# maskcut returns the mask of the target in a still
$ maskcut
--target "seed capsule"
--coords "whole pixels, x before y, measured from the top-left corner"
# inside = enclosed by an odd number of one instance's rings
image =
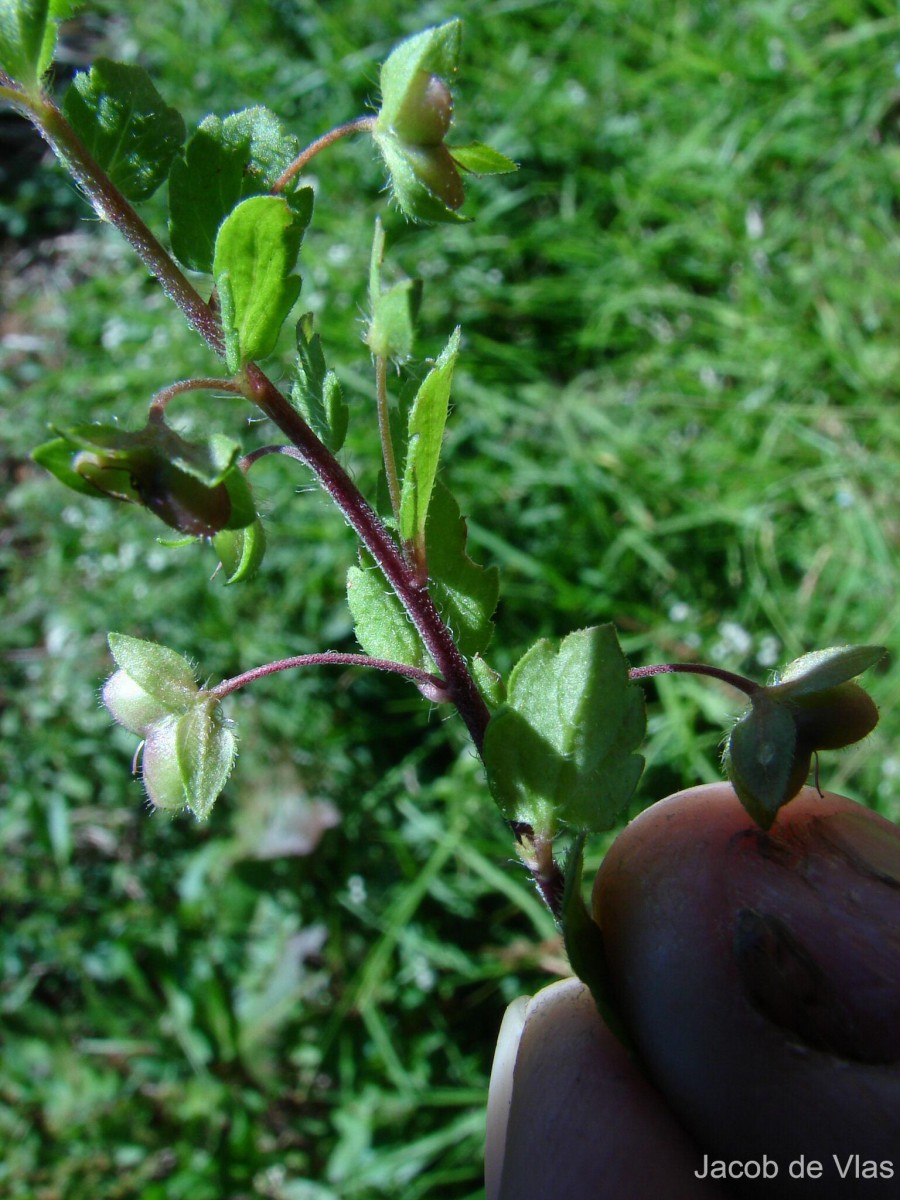
[[[452,120],[453,106],[452,92],[442,78],[419,69],[408,87],[402,103],[394,118],[393,125],[394,132],[404,141],[422,146],[439,146],[447,133]]]

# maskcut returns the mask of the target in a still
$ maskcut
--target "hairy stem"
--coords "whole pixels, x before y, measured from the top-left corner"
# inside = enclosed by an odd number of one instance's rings
[[[533,861],[528,864],[534,882],[539,894],[557,922],[561,922],[565,887],[565,875],[554,857],[552,839],[532,835],[530,839],[534,857]]]
[[[741,675],[710,665],[691,663],[665,663],[633,668],[629,672],[629,679],[638,680],[666,674],[680,673],[703,675],[723,682],[749,696],[760,690],[761,685]]]
[[[156,393],[151,400],[149,412],[151,420],[161,420],[168,404],[175,396],[192,391],[200,390],[209,391],[222,391],[242,395],[240,386],[234,379],[212,378],[193,378],[174,382]]]
[[[162,245],[99,165],[54,103],[45,97],[39,105],[29,106],[28,114],[50,146],[70,171],[100,217],[115,226],[133,248],[152,276],[156,278],[167,295],[182,311],[189,323],[219,356],[224,355],[224,343],[220,323],[210,307],[184,275]]]
[[[366,116],[357,118],[334,128],[310,143],[293,161],[278,178],[271,189],[275,193],[279,193],[292,181],[319,152],[344,137],[360,132],[370,131],[375,125],[377,118]]]
[[[420,585],[396,542],[340,464],[263,372],[253,363],[245,371],[248,393],[256,404],[287,436],[340,509],[394,590],[414,624],[443,679],[448,699],[455,704],[480,755],[490,714],[464,659],[427,590]]]
[[[444,680],[445,695],[457,708],[480,754],[490,714],[465,661],[426,589],[422,587],[391,535],[334,456],[257,365],[249,364],[242,375],[241,389],[289,438],[373,557],[408,613]],[[202,299],[143,221],[90,154],[57,107],[47,97],[35,102],[16,92],[15,104],[27,114],[59,157],[67,165],[98,214],[119,230],[191,325],[220,357],[224,357],[224,343],[220,323],[210,306]],[[304,162],[338,137],[373,126],[375,118],[360,118],[317,140],[301,157]]]
[[[431,696],[444,690],[444,682],[430,673],[408,665],[371,657],[367,655],[326,651],[283,659],[254,668],[224,681],[209,690],[209,695],[221,699],[262,677],[282,671],[309,666],[359,666],[400,675],[410,679],[428,690]]]

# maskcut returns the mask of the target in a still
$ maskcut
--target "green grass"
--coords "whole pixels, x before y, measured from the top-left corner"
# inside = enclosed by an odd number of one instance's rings
[[[127,771],[134,739],[110,728],[96,701],[110,628],[172,644],[215,679],[283,654],[354,646],[342,588],[353,539],[295,463],[259,465],[271,547],[262,575],[243,589],[210,584],[211,554],[158,548],[149,519],[64,494],[27,462],[48,424],[116,414],[137,421],[154,389],[213,364],[108,230],[80,217],[61,240],[46,233],[72,217],[71,189],[55,180],[58,209],[35,210],[33,189],[10,199],[20,238],[3,249],[0,397],[4,452],[0,818],[2,941],[0,1112],[0,1192],[18,1198],[462,1198],[479,1194],[483,1103],[493,1039],[506,1001],[549,980],[560,952],[457,725],[438,720],[401,681],[322,672],[271,678],[232,703],[242,734],[239,768],[207,827],[150,815]],[[389,213],[390,264],[426,279],[421,351],[436,353],[457,321],[465,337],[443,470],[467,515],[478,558],[501,565],[505,582],[491,659],[505,671],[536,637],[614,619],[634,663],[692,656],[758,676],[806,649],[848,641],[886,641],[896,655],[869,680],[884,719],[864,746],[823,759],[823,781],[900,818],[897,699],[898,247],[893,227],[898,146],[894,4],[518,2],[389,5],[209,3],[119,4],[94,52],[139,57],[190,119],[263,100],[305,138],[364,110],[381,60],[398,37],[458,12],[467,22],[458,111],[461,141],[477,135],[522,162],[519,175],[471,186],[472,226],[413,230]],[[343,144],[321,160],[316,228],[303,252],[304,292],[355,409],[348,459],[362,485],[374,485],[372,379],[360,334],[368,245],[382,181],[369,149]],[[718,743],[734,697],[697,679],[662,679],[651,695],[648,768],[635,806],[718,773]],[[258,445],[271,436],[226,401],[218,411],[189,396],[176,410],[185,429],[213,423]],[[286,824],[298,841],[326,829],[313,854],[264,857]]]

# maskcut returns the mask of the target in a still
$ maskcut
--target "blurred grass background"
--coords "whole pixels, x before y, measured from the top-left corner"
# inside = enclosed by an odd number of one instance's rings
[[[278,656],[354,645],[342,588],[353,539],[294,463],[270,460],[255,469],[268,514],[270,553],[256,582],[224,591],[202,549],[163,550],[143,513],[83,501],[36,472],[27,456],[48,426],[92,418],[139,421],[155,389],[213,364],[118,240],[92,218],[61,171],[40,166],[40,143],[4,116],[0,347],[2,420],[0,867],[0,1191],[12,1199],[476,1197],[481,1191],[482,1115],[493,1041],[505,1003],[565,970],[552,926],[527,885],[457,724],[440,720],[399,680],[320,672],[270,678],[232,702],[242,735],[240,763],[208,826],[151,816],[128,772],[134,738],[110,727],[97,702],[110,628],[167,642],[215,679]],[[896,643],[900,253],[896,242],[900,23],[893,0],[801,2],[459,0],[421,3],[96,2],[65,31],[59,74],[100,54],[141,62],[190,121],[263,101],[304,140],[363,111],[375,95],[377,65],[400,37],[457,14],[467,21],[457,108],[459,140],[484,139],[523,164],[518,175],[470,186],[471,226],[426,231],[387,214],[391,265],[426,279],[421,353],[436,353],[457,321],[465,333],[444,471],[470,520],[472,553],[503,568],[505,586],[491,658],[505,671],[536,637],[613,619],[634,663],[696,657],[757,676],[810,648],[851,641]],[[343,144],[317,162],[318,214],[302,255],[304,293],[355,410],[348,460],[362,485],[374,483],[373,384],[360,336],[368,247],[383,180],[368,146]],[[651,738],[637,808],[678,787],[718,778],[718,743],[736,698],[712,684],[680,677],[649,690]],[[900,818],[896,657],[868,680],[884,718],[865,746],[823,759],[822,781]],[[180,426],[243,431],[249,446],[270,438],[231,402],[187,397],[176,408]]]

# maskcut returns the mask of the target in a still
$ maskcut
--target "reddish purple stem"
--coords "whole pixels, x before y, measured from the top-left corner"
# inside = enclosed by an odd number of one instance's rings
[[[306,666],[360,666],[400,675],[410,679],[423,688],[428,689],[429,698],[436,699],[446,691],[444,681],[428,672],[412,666],[359,654],[327,651],[291,657],[265,664],[226,680],[209,690],[209,694],[221,699],[255,680],[274,673]]]
[[[664,663],[629,669],[630,680],[639,680],[665,674],[681,673],[686,674],[696,674],[714,678],[731,686],[750,697],[760,689],[761,685],[738,674],[710,665],[691,663]]]

